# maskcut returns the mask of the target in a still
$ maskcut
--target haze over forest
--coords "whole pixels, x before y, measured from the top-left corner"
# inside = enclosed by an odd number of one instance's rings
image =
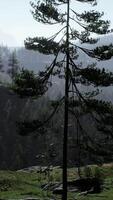
[[[6,47],[1,45],[0,49],[0,53],[2,56],[4,68],[3,66],[3,72],[0,72],[0,77],[2,81],[10,82],[11,81],[10,77],[7,73],[8,67],[8,60],[11,52],[16,51],[16,55],[18,60],[19,66],[21,68],[32,70],[36,73],[43,70],[51,63],[54,58],[54,56],[49,55],[45,55],[40,53],[36,51],[28,50],[23,47]],[[104,61],[100,61],[96,59],[91,58],[87,55],[81,51],[77,52],[78,56],[79,55],[76,61],[78,63],[82,63],[82,67],[86,67],[87,65],[91,65],[92,63],[96,63],[96,66],[100,68],[100,69],[105,68],[106,71],[113,72],[113,58],[109,59],[111,60]],[[112,44],[113,42],[113,34],[107,34],[109,35],[101,36],[97,44],[89,45],[85,44],[81,45],[86,47],[86,48],[90,47],[90,49],[95,47],[96,46],[101,46],[103,43],[103,45]],[[55,78],[54,85],[54,89],[52,89],[52,96],[57,94],[61,92],[62,93],[64,89],[64,87],[62,83],[62,80],[56,80]],[[111,89],[111,87],[108,88],[110,89],[106,88],[102,94],[103,97],[108,101],[112,101],[113,97],[113,93]]]
[[[45,68],[54,58],[54,56],[46,56],[37,52],[28,50],[22,47],[12,48],[1,46],[0,49],[0,54],[2,59],[3,67],[0,73],[0,78],[2,85],[1,84],[1,96],[0,101],[1,105],[0,109],[2,114],[2,119],[1,128],[3,136],[2,141],[7,141],[7,148],[5,152],[2,150],[4,153],[4,155],[8,155],[8,151],[10,154],[4,162],[3,155],[1,155],[3,160],[2,160],[0,168],[10,166],[10,168],[19,168],[26,167],[30,165],[37,165],[37,159],[35,158],[36,154],[40,153],[39,148],[43,153],[44,149],[43,139],[44,139],[47,143],[47,138],[43,138],[44,136],[40,136],[35,142],[34,138],[30,143],[29,138],[28,138],[24,147],[23,144],[26,140],[17,135],[17,129],[15,123],[18,119],[25,118],[31,116],[35,119],[38,115],[39,110],[41,113],[43,119],[45,110],[48,110],[48,104],[49,98],[53,99],[58,98],[59,95],[63,95],[64,87],[64,80],[60,80],[56,79],[53,80],[54,83],[52,89],[51,87],[46,97],[42,98],[37,101],[33,102],[29,100],[28,101],[19,99],[16,95],[12,96],[10,92],[2,87],[5,83],[11,82],[10,75],[7,73],[9,66],[8,67],[9,58],[12,52],[15,51],[20,69],[21,68],[32,70],[37,73]],[[96,62],[98,67],[104,68],[108,71],[113,71],[113,58],[107,61],[99,61],[95,59],[90,58],[85,54],[79,50],[78,55],[79,55],[76,61],[78,63],[82,63],[82,66],[85,67],[91,64]],[[58,120],[61,113],[58,113],[55,119],[57,119],[57,124],[53,128],[54,134],[51,138],[51,134],[46,136],[49,137],[50,143],[55,142],[53,143],[57,144],[60,136],[61,131],[60,127],[62,122],[60,121]],[[113,101],[113,93],[112,86],[103,89],[105,90],[101,93],[100,92],[100,97],[108,101]],[[109,34],[109,35],[101,37],[99,41],[96,45],[97,46],[101,44],[111,44],[113,40],[113,34]],[[59,148],[54,147],[57,155],[57,159],[53,161],[53,164],[57,163],[58,164],[62,164],[59,162],[61,155],[62,157],[61,150],[61,140],[59,143]],[[86,87],[80,86],[81,90],[85,90],[88,91],[90,87]],[[86,125],[87,123],[86,129],[88,129],[89,118],[85,120]],[[30,154],[29,149],[34,148],[34,153]],[[9,152],[9,147],[10,141],[13,148]],[[17,145],[17,153],[13,154],[13,149],[16,148]],[[10,163],[12,159],[15,159],[15,163],[13,164]],[[41,145],[40,148],[35,144],[40,142]],[[70,155],[72,155],[72,161],[73,159],[74,151],[73,153],[71,150]],[[19,160],[16,161],[16,157],[19,153]],[[86,158],[83,162],[89,162],[88,159],[90,158]],[[73,139],[74,137],[70,129],[70,133]],[[12,144],[13,139],[15,142],[15,145]],[[9,135],[12,139],[9,141]],[[15,106],[13,106],[13,102],[15,102]],[[49,151],[49,147],[47,147],[47,151]],[[4,143],[2,142],[2,149]],[[24,155],[20,153],[23,151]],[[8,125],[6,129],[6,124]],[[14,134],[16,130],[16,135]],[[26,153],[29,152],[29,155]],[[83,123],[84,125],[84,118]],[[84,46],[87,47],[89,46]]]
[[[1,2],[0,13],[0,19],[4,18],[0,26],[0,199],[7,200],[11,199],[26,200],[66,200],[83,199],[85,200],[93,198],[95,200],[99,197],[105,197],[106,200],[112,200],[113,186],[113,27],[113,15],[110,3],[112,4],[112,0],[107,1],[91,0],[42,0],[30,2],[23,0],[5,0]],[[111,27],[110,22],[107,18],[111,19]]]

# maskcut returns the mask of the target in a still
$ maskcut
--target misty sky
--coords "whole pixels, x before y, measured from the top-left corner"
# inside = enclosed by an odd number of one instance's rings
[[[24,39],[29,36],[39,36],[43,35],[47,36],[48,34],[50,37],[50,32],[54,33],[55,30],[59,30],[57,26],[51,27],[50,26],[48,30],[48,26],[42,25],[36,22],[33,18],[30,12],[31,7],[30,6],[29,1],[31,0],[0,0],[0,44],[11,46],[23,46],[24,42]],[[97,7],[90,7],[90,11],[92,9],[98,8],[97,9],[97,10],[106,12],[105,13],[105,18],[111,20],[111,26],[113,29],[113,0],[98,0],[98,2],[99,2]],[[75,4],[74,2],[73,7],[77,7],[77,9],[76,10],[80,12],[82,9],[84,10],[89,8],[89,6],[86,5],[88,4],[77,3]],[[74,0],[71,1],[75,2]]]

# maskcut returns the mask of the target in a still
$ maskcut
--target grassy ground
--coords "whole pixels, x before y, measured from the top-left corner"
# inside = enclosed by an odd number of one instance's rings
[[[31,172],[22,172],[4,171],[0,171],[0,200],[2,199],[6,200],[10,199],[11,200],[25,199],[28,197],[36,197],[40,199],[41,200],[48,200],[53,198],[54,197],[51,191],[45,191],[41,189],[41,185],[48,182],[48,176],[43,174],[36,173],[35,171]],[[113,165],[106,165],[108,166],[104,166],[97,169],[97,167],[93,166],[92,167],[93,174],[94,174],[96,170],[97,176],[99,171],[104,179],[104,187],[103,191],[99,194],[82,195],[79,193],[69,193],[68,195],[68,199],[71,200],[100,200],[98,199],[107,200],[113,200]],[[60,182],[62,177],[61,173],[61,169],[54,169],[50,174],[49,181],[52,182]],[[73,168],[68,170],[68,174],[69,180],[73,180],[77,178],[77,173],[76,169]],[[61,196],[57,196],[56,199],[59,200],[61,199]],[[84,177],[84,168],[83,170],[82,168],[82,174]],[[86,169],[87,172],[85,172],[86,173],[89,173]]]

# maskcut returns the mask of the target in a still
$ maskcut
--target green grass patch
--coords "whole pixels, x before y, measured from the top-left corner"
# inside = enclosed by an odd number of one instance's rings
[[[0,199],[9,200],[7,199],[14,200],[24,199],[27,197],[36,197],[40,199],[41,200],[47,200],[52,199],[53,195],[52,192],[42,190],[41,185],[50,182],[54,183],[55,182],[61,182],[62,180],[62,170],[60,169],[54,169],[54,170],[50,172],[50,176],[42,174],[35,172],[37,171],[30,172],[26,172],[4,171],[0,171]],[[90,194],[84,195],[80,193],[73,193],[69,192],[68,195],[68,199],[71,200],[100,200],[98,199],[107,200],[113,200],[113,165],[109,165],[107,166],[103,166],[99,167],[95,166],[90,166],[91,170],[82,168],[81,171],[82,176],[85,176],[85,172],[87,176],[91,175],[92,176],[99,176],[101,175],[104,181],[104,185],[103,190],[100,194]],[[78,177],[76,168],[71,168],[69,169],[68,170],[68,180],[74,180]],[[56,198],[57,200],[61,200],[61,196],[59,194]]]
[[[47,191],[43,191],[40,186],[41,186],[42,183],[44,183],[44,180],[47,181],[43,178],[45,177],[41,177],[41,179],[39,182],[39,176],[36,172],[30,173],[24,172],[20,172],[4,171],[0,171],[0,199],[21,199],[29,196],[43,198],[48,196],[48,197],[50,196],[50,192],[48,193]]]

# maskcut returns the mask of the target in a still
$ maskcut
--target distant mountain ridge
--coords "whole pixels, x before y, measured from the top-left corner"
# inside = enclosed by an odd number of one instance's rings
[[[3,57],[4,69],[4,73],[0,73],[0,79],[4,81],[10,81],[10,79],[6,73],[6,72],[8,68],[8,58],[10,54],[11,51],[16,50],[17,56],[20,66],[30,70],[32,70],[36,73],[41,70],[44,70],[46,66],[48,66],[52,61],[54,57],[53,55],[44,55],[36,51],[30,50],[25,49],[24,47],[10,48],[5,47],[1,46],[0,49],[0,53],[1,53]],[[96,63],[99,68],[104,68],[109,71],[112,71],[113,73],[113,58],[109,59],[111,60],[103,61],[99,61],[93,58],[91,58],[83,52],[80,49],[78,52],[79,58],[75,61],[78,63],[82,63],[82,66],[85,67],[93,63]],[[113,43],[113,32],[112,34],[104,35],[100,37],[99,36],[99,41],[95,44],[92,45],[88,44],[82,44],[82,46],[83,46],[90,49],[94,48],[97,46],[107,45],[108,44]],[[56,81],[55,79],[54,87],[55,88],[51,90],[53,96],[57,94],[61,91],[63,91],[64,87],[63,80]],[[110,86],[108,90],[108,88],[104,89],[104,93],[102,94],[108,101],[111,100],[113,101],[113,96],[112,89]],[[79,42],[78,45],[81,45]]]
[[[28,69],[33,70],[36,72],[40,70],[43,70],[46,66],[47,65],[53,60],[54,56],[52,55],[44,55],[38,52],[30,50],[26,50],[25,48],[18,48],[17,52],[17,56],[19,60],[21,65]],[[86,66],[91,63],[96,62],[97,64],[97,66],[106,68],[108,70],[113,71],[113,58],[109,60],[105,61],[98,61],[87,56],[84,52],[80,51],[78,51],[79,56],[77,60],[78,63],[82,63],[81,62]],[[99,39],[97,43],[92,45],[88,44],[82,44],[82,46],[86,46],[85,47],[90,49],[94,48],[98,46],[107,45],[111,43],[113,43],[113,34],[110,34],[106,35],[99,37]]]
[[[2,45],[0,48],[0,53],[4,54],[3,55],[3,61],[7,63],[4,63],[7,68],[7,64],[8,56],[9,55],[11,51],[16,50],[17,56],[18,59],[21,67],[24,67],[34,71],[37,72],[40,70],[43,70],[46,66],[47,65],[53,60],[54,56],[52,55],[44,55],[36,51],[30,50],[28,50],[23,47],[19,47],[13,48],[14,47],[9,48],[5,47]],[[111,70],[113,71],[111,64],[113,64],[113,57],[111,60],[98,62],[96,60],[89,57],[84,53],[81,51],[78,52],[79,56],[77,60],[77,62],[82,62],[85,64],[83,65],[88,65],[88,64],[93,62],[97,62],[98,66],[106,67]],[[112,43],[113,43],[113,33],[111,34],[110,34],[99,37],[99,41],[95,44],[92,45],[88,44],[82,44],[82,46],[83,46],[90,49],[94,48],[98,46],[106,45]],[[80,43],[79,45],[81,45]]]

